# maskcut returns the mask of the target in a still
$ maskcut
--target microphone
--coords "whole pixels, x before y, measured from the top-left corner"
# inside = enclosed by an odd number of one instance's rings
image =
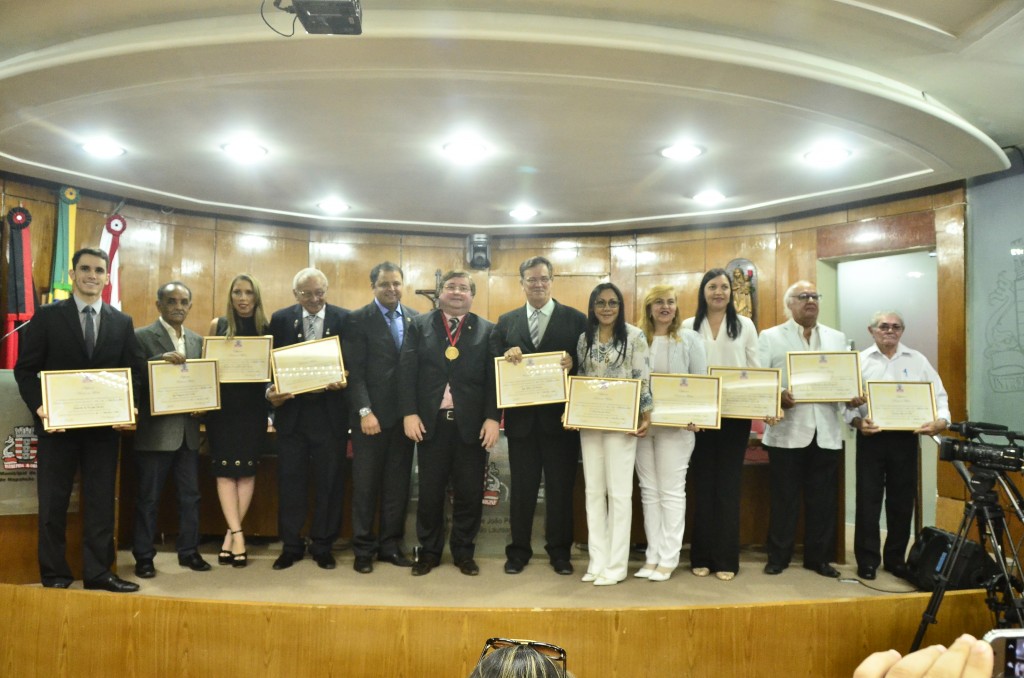
[[[2,337],[0,337],[0,342],[4,341],[13,334],[29,324],[32,319],[30,318],[24,322],[13,329]]]

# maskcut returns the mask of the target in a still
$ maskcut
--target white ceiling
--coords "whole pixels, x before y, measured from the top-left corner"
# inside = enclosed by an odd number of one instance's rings
[[[765,218],[927,187],[1007,168],[1004,148],[1024,142],[1024,0],[634,0],[629,3],[613,0],[364,0],[363,36],[278,36],[262,22],[257,0],[180,0],[164,3],[116,0],[7,2],[0,3],[0,169],[149,203],[326,227],[353,227],[456,232],[529,233],[636,229]],[[440,153],[441,144],[467,129],[489,142],[493,154],[473,166],[456,166]],[[825,170],[809,167],[801,155],[822,139],[837,140],[855,153],[844,166]],[[240,166],[219,149],[238,133],[257,137],[270,153],[258,163]],[[114,161],[89,158],[78,146],[91,135],[109,135],[128,150]],[[659,149],[687,138],[707,151],[689,163],[666,160]],[[352,206],[341,218],[326,218],[316,203],[333,195]],[[519,225],[506,212],[524,201],[541,211],[528,225]],[[699,205],[692,196],[711,187],[727,196],[716,208]],[[267,21],[289,33],[292,17],[266,4]]]

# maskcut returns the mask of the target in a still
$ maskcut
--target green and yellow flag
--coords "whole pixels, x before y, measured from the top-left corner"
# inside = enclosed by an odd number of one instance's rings
[[[49,298],[50,302],[70,298],[72,288],[68,273],[76,239],[75,234],[77,203],[79,199],[79,194],[76,188],[65,186],[59,189],[58,197],[57,230],[54,244],[52,272]]]

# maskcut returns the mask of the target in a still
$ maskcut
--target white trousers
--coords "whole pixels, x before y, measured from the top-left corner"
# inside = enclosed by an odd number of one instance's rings
[[[629,555],[632,499],[632,478],[636,455],[637,438],[623,433],[585,430],[580,433],[584,475],[588,532],[588,547],[590,560],[587,573],[619,581],[626,579]]]
[[[639,481],[647,541],[646,562],[673,569],[678,566],[684,533],[686,500],[685,489],[686,474],[695,443],[695,437],[692,432],[672,427],[651,426],[647,436],[638,441],[636,453],[636,469]]]

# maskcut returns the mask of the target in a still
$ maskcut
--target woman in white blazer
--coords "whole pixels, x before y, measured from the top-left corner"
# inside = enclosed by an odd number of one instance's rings
[[[668,580],[678,565],[684,532],[686,496],[685,491],[686,474],[694,447],[695,426],[686,428],[651,426],[647,436],[637,442],[636,467],[640,486],[647,546],[645,565],[633,576],[657,582]],[[649,290],[644,300],[638,323],[644,333],[650,348],[649,361],[652,373],[677,374],[707,374],[707,363],[703,343],[699,335],[691,330],[681,329],[675,289],[666,285],[658,285]],[[659,404],[655,401],[655,413]]]
[[[692,574],[704,577],[713,572],[719,580],[730,581],[739,570],[740,527],[740,501],[742,470],[751,427],[750,419],[722,419],[720,430],[706,430],[698,432],[689,477],[695,501],[690,557]],[[758,339],[756,328],[751,320],[737,313],[732,299],[731,278],[724,269],[716,268],[704,273],[698,293],[696,315],[683,321],[683,327],[697,332],[703,339],[709,366],[746,367],[759,368]]]

